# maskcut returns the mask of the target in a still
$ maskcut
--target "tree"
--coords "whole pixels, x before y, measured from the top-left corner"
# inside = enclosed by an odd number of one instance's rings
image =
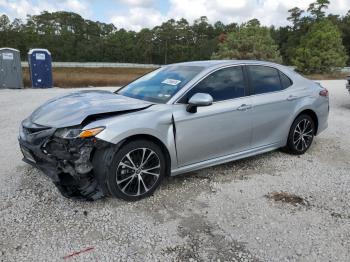
[[[269,28],[261,26],[257,19],[253,19],[245,24],[243,24],[239,27],[237,31],[232,32],[228,33],[227,38],[225,42],[219,44],[219,48],[217,52],[212,55],[212,59],[253,59],[273,61],[278,62],[282,61],[278,48],[275,42],[272,38],[270,34]]]
[[[341,34],[339,30],[331,21],[324,19],[312,25],[308,33],[302,37],[300,44],[296,51],[296,56],[293,61],[298,70],[305,73],[328,73],[334,71],[336,68],[345,66],[345,64],[347,57],[342,41]]]
[[[307,10],[313,17],[317,20],[321,19],[325,17],[325,13],[323,10],[323,9],[327,9],[330,2],[329,0],[318,0],[315,2],[310,4]]]
[[[141,63],[153,63],[153,61],[152,56],[154,47],[153,46],[153,40],[152,42],[153,37],[153,33],[150,29],[144,28],[137,35],[137,40],[135,53],[137,53]]]
[[[341,29],[343,39],[343,43],[347,52],[348,56],[348,65],[350,65],[350,10],[349,10],[346,16],[341,19],[339,25],[340,31]]]
[[[173,57],[174,53],[170,51],[173,49],[174,43],[176,43],[176,21],[173,19],[171,19],[165,22],[160,26],[155,27],[154,30],[157,46],[158,44],[159,56],[162,58],[161,63],[167,64],[171,61],[173,61]]]
[[[290,14],[287,20],[293,23],[293,25],[294,29],[298,28],[301,20],[301,15],[305,12],[297,7],[295,7],[287,11],[290,13]]]
[[[325,16],[325,10],[328,5],[328,0],[314,0],[307,12],[296,7],[289,10],[288,20],[293,24],[282,27],[263,27],[257,19],[253,19],[242,25],[233,22],[225,23],[218,21],[211,24],[206,16],[200,17],[191,23],[184,19],[175,20],[171,19],[153,28],[144,28],[138,32],[117,28],[111,24],[88,20],[75,13],[62,11],[54,12],[43,12],[38,15],[29,15],[26,20],[10,19],[5,15],[0,15],[0,47],[7,46],[19,49],[23,60],[27,60],[27,53],[30,48],[46,48],[50,50],[55,61],[69,61],[86,62],[91,61],[145,63],[163,64],[194,60],[206,60],[212,57],[227,57],[265,59],[269,60],[280,61],[280,54],[285,64],[291,64],[296,56],[296,49],[300,46],[301,40],[310,30],[314,24],[326,19],[330,21],[340,29],[343,43],[348,54],[350,54],[350,12],[344,16],[329,14]]]
[[[0,16],[0,31],[4,31],[9,29],[10,25],[10,21],[7,15],[4,14]]]

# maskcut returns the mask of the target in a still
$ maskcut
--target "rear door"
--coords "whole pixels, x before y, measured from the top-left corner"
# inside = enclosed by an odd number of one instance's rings
[[[201,81],[186,93],[179,101],[179,103],[174,105],[174,117],[176,128],[176,143],[179,167],[234,153],[248,149],[250,145],[251,133],[251,120],[249,116],[249,112],[251,108],[251,99],[247,94],[247,87],[242,66],[235,66],[217,70]],[[213,97],[214,102],[211,106],[199,107],[196,113],[190,113],[186,111],[187,100],[197,93],[208,93]]]
[[[284,74],[277,69],[273,67],[258,65],[247,65],[246,68],[248,73],[251,90],[253,94],[252,99],[253,106],[252,115],[252,147],[258,147],[272,145],[280,142],[286,139],[289,131],[289,119],[294,110],[298,98],[292,93],[293,89],[287,88],[292,85],[292,81]]]

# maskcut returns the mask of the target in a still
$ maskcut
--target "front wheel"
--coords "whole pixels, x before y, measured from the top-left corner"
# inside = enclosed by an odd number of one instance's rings
[[[286,148],[289,153],[298,155],[303,154],[308,150],[311,145],[312,144],[315,132],[315,125],[313,119],[308,115],[302,114],[296,118],[291,127],[289,134]]]
[[[164,155],[162,151],[158,145],[152,142],[145,140],[136,140],[124,145],[115,155],[107,176],[107,181],[110,192],[114,196],[129,201],[135,201],[151,195],[156,190],[160,183],[166,172],[166,163]]]

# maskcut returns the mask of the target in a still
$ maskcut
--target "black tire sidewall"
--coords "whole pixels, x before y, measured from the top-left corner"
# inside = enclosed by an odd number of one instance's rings
[[[150,141],[144,140],[136,140],[128,143],[124,145],[116,152],[114,156],[111,164],[108,171],[107,178],[107,183],[109,190],[113,196],[129,201],[136,201],[147,197],[153,194],[156,189],[157,189],[166,173],[166,162],[164,154],[160,147],[156,144]],[[116,182],[116,173],[119,162],[123,159],[126,154],[133,150],[138,148],[148,148],[154,151],[158,155],[160,162],[161,167],[160,170],[160,176],[156,182],[148,192],[139,196],[131,196],[126,194],[121,191]]]
[[[304,119],[306,119],[311,122],[312,126],[312,128],[315,132],[315,125],[314,121],[309,115],[303,114],[302,114],[295,119],[291,127],[289,134],[287,143],[287,147],[290,153],[298,155],[304,154],[311,146],[313,142],[314,136],[314,132],[312,135],[311,141],[309,146],[305,149],[301,151],[297,149],[293,142],[293,137],[296,126]]]

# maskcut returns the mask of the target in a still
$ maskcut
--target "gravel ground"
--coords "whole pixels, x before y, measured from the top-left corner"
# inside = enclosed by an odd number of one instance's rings
[[[303,156],[293,156],[277,151],[167,179],[153,197],[134,203],[129,203],[116,199],[106,199],[94,202],[77,202],[63,198],[50,181],[42,173],[22,162],[16,136],[19,124],[32,110],[49,98],[70,91],[66,89],[38,90],[0,90],[0,118],[2,135],[0,139],[0,255],[1,261],[61,261],[67,255],[90,248],[94,248],[66,259],[66,261],[109,261],[113,260],[132,261],[319,261],[349,261],[350,249],[350,97],[345,88],[345,81],[321,81],[330,90],[331,109],[328,129],[315,139],[312,148]],[[299,204],[275,201],[265,195],[281,191],[301,197],[303,201]]]

